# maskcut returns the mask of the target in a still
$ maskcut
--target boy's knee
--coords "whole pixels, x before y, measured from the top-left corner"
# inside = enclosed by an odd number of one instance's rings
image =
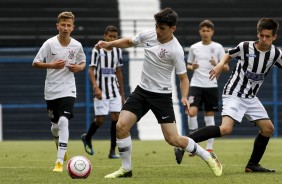
[[[232,127],[222,126],[220,126],[220,130],[221,136],[223,136],[228,135],[232,133]]]

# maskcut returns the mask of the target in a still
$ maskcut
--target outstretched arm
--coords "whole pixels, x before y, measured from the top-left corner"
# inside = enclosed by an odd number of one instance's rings
[[[130,38],[122,38],[120,39],[108,42],[104,41],[99,41],[95,46],[96,50],[97,49],[103,48],[107,50],[112,50],[113,47],[122,48],[126,48],[131,47],[133,46],[132,39]]]
[[[218,79],[225,65],[229,63],[227,62],[229,62],[231,58],[229,54],[228,53],[224,55],[224,56],[218,64],[209,72],[210,76],[210,78],[212,81],[215,77],[216,78]]]

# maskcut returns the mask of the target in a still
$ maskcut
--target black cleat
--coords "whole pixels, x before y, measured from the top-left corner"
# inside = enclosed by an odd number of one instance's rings
[[[263,167],[259,164],[248,164],[245,168],[245,172],[274,172],[276,171],[272,169],[268,169]]]
[[[120,156],[115,154],[109,154],[108,157],[110,159],[116,159],[120,158]]]
[[[181,149],[182,148],[175,147],[174,150],[177,163],[179,164],[183,161],[182,160],[185,150]]]
[[[94,155],[94,150],[92,148],[91,141],[90,143],[86,141],[85,136],[86,138],[86,133],[84,134],[82,134],[81,137],[84,147],[86,153],[88,153],[90,155]]]

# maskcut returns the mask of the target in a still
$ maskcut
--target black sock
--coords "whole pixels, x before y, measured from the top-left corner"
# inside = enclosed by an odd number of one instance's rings
[[[197,131],[199,129],[192,129],[194,130],[189,129],[189,134],[191,134]]]
[[[189,137],[195,141],[196,143],[201,142],[207,140],[211,138],[221,137],[220,129],[219,126],[207,126],[193,133],[188,136]]]
[[[85,140],[89,142],[89,140],[90,142],[93,135],[94,135],[99,127],[96,123],[95,120],[91,123],[91,124],[85,137]]]
[[[110,151],[114,153],[115,152],[116,142],[116,127],[117,121],[112,121],[111,128],[111,150]]]
[[[249,164],[258,164],[260,161],[265,151],[267,145],[269,141],[270,137],[266,137],[262,135],[259,133],[256,138],[254,142],[254,146],[253,149],[252,154],[248,163]]]

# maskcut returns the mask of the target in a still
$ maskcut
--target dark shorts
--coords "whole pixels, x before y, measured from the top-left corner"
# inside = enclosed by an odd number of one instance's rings
[[[199,110],[203,110],[202,107],[204,104],[204,110],[207,111],[218,111],[218,101],[219,99],[218,88],[204,88],[191,86],[190,88],[189,95],[189,100],[190,106],[194,106],[198,107]]]
[[[61,98],[53,100],[46,100],[47,106],[47,108],[48,114],[51,120],[51,122],[56,123],[58,122],[59,118],[59,117],[64,116],[68,119],[71,120],[69,119],[73,118],[73,111],[74,107],[75,99],[74,97],[63,97],[65,98]]]
[[[130,112],[134,113],[137,117],[137,121],[138,121],[150,110],[153,112],[158,121],[158,123],[171,123],[175,122],[175,116],[173,108],[172,95],[171,93],[167,94],[156,93],[147,91],[138,86],[136,88],[128,98],[123,106],[122,110],[130,111]]]

